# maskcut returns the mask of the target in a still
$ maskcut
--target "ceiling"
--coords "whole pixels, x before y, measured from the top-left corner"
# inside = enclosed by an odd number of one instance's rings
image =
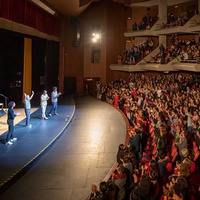
[[[52,8],[55,8],[56,10],[57,11],[65,16],[76,16],[80,14],[92,3],[97,2],[102,0],[39,0],[45,3],[47,5]],[[120,3],[125,5],[129,5],[132,3],[137,3],[147,1],[149,0],[112,0],[115,2]]]
[[[56,12],[68,17],[69,16],[77,16],[80,14],[92,3],[98,2],[104,0],[28,0],[34,2],[37,4],[39,4],[35,2],[43,3],[54,10]],[[133,4],[143,6],[152,6],[151,3],[154,3],[158,1],[159,0],[111,0],[114,2],[122,4],[125,6],[129,6]],[[168,1],[170,6],[170,4],[174,5],[177,4],[181,2],[190,3],[190,4],[193,3],[197,2],[199,0],[167,0],[167,3]],[[138,4],[138,3],[142,3],[143,4]]]
[[[43,3],[54,10],[56,12],[54,12],[50,14],[59,13],[67,17],[71,17],[80,15],[91,3],[99,2],[104,0],[29,0],[39,5],[41,3]],[[134,4],[136,5],[134,6],[144,6],[149,7],[147,6],[152,6],[151,3],[154,3],[158,1],[159,0],[111,0],[114,2],[122,4],[125,6],[130,6]],[[198,2],[198,0],[167,0],[169,6],[177,4],[181,2],[185,4],[187,7],[187,3],[191,4],[192,3]]]
[[[60,13],[65,16],[76,16],[83,12],[93,1],[93,0],[61,0],[45,0],[44,3],[50,7],[54,8],[54,9]],[[80,2],[80,7],[79,5]]]

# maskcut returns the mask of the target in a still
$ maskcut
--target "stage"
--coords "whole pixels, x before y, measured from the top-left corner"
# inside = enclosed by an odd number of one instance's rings
[[[30,168],[45,151],[47,149],[51,146],[62,133],[64,129],[68,126],[73,117],[75,110],[75,105],[73,100],[70,96],[63,99],[65,105],[59,105],[59,110],[60,112],[58,116],[52,116],[47,119],[49,120],[41,120],[41,111],[40,107],[35,107],[31,108],[31,121],[30,119],[31,126],[26,128],[25,123],[25,117],[24,108],[15,108],[15,113],[20,111],[21,115],[15,117],[15,124],[14,137],[17,137],[17,141],[16,141],[11,145],[5,145],[5,140],[7,132],[8,127],[7,122],[7,113],[0,118],[0,194],[13,184],[14,182]],[[47,106],[47,113],[50,109],[51,106]]]

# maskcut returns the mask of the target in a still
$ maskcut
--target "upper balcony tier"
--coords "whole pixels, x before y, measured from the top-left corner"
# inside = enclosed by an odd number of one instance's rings
[[[146,30],[130,31],[125,32],[124,35],[126,37],[132,37],[147,36],[156,36],[163,35],[178,34],[182,33],[182,34],[186,33],[185,34],[189,33],[190,34],[196,34],[200,32],[200,14],[196,14],[183,26],[174,26],[165,28],[161,28],[162,23],[166,23],[166,21],[162,20],[158,20],[152,27],[150,30]]]

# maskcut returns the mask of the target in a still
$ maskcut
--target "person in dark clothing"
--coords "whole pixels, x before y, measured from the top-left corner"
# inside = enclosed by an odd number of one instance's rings
[[[155,170],[150,170],[149,175],[151,183],[150,193],[149,198],[149,200],[155,200],[159,199],[160,185],[159,181],[158,180],[158,176]]]
[[[105,87],[102,87],[101,92],[101,99],[102,101],[106,101],[106,91]]]
[[[134,153],[135,153],[137,161],[138,159],[139,161],[140,151],[140,147],[141,141],[140,130],[138,129],[133,129],[131,132],[132,135],[131,136],[129,140],[130,146],[130,151]]]
[[[165,177],[166,172],[167,158],[164,153],[160,153],[158,156],[158,164],[159,178],[159,182],[162,183],[163,183],[164,175]]]
[[[119,109],[123,112],[124,111],[124,107],[125,99],[121,96],[119,96],[119,102],[118,100]]]
[[[99,188],[100,190],[100,194],[98,198],[98,200],[109,200],[109,196],[108,183],[104,181],[103,180],[100,184]]]
[[[165,129],[161,128],[159,130],[160,135],[158,136],[156,144],[157,144],[157,148],[158,154],[161,154],[166,152],[166,135],[164,134],[164,130]]]
[[[118,147],[117,157],[117,161],[119,165],[122,164],[122,160],[124,156],[125,152],[124,151],[124,144],[120,144]]]
[[[179,155],[181,159],[181,162],[184,158],[184,154],[183,156],[182,151],[183,149],[187,149],[187,139],[185,133],[184,129],[180,134],[179,139],[180,137],[179,142],[174,143],[177,145],[179,151]]]
[[[131,200],[147,200],[149,197],[151,187],[151,183],[150,178],[147,174],[143,174],[141,177],[140,181],[139,183],[137,177],[134,173],[133,177],[134,175],[134,183],[135,187],[134,185],[131,196]]]
[[[112,180],[115,184],[116,185],[118,190],[117,193],[117,199],[120,200],[124,200],[126,195],[126,183],[127,177],[125,171],[125,167],[124,169],[123,165],[119,165],[113,173],[112,176]]]
[[[131,189],[132,191],[133,183],[133,175],[132,177],[134,169],[132,164],[128,155],[125,155],[123,158],[123,164],[127,179],[126,177],[126,197],[127,199],[130,195]]]
[[[14,118],[19,115],[20,115],[20,113],[16,113],[15,115],[14,111],[14,107],[16,106],[15,102],[12,101],[8,103],[8,116],[7,121],[8,127],[8,131],[6,139],[6,145],[10,145],[14,144],[12,142],[17,140],[18,139],[13,137],[14,127]]]

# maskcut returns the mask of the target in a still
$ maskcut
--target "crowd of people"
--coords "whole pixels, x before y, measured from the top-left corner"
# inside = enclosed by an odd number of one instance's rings
[[[98,81],[97,98],[111,104],[124,113],[129,121],[128,138],[123,144],[120,144],[116,158],[118,165],[111,177],[108,181],[102,181],[98,187],[94,185],[90,197],[91,200],[102,199],[132,200],[158,200],[167,199],[194,200],[200,198],[200,181],[198,184],[191,179],[192,174],[199,174],[200,166],[199,160],[200,140],[200,90],[199,83],[200,79],[198,75],[194,75],[188,76],[181,74],[150,76],[142,74],[130,74],[129,81],[121,80],[117,80],[103,85]]]
[[[175,16],[173,13],[169,12],[167,16],[167,23],[163,23],[161,24],[161,28],[168,28],[176,26],[184,26],[188,21],[190,19],[196,14],[197,14],[197,10],[195,9],[190,9],[186,11],[183,11],[180,16]]]
[[[148,39],[144,42],[138,45],[136,45],[132,44],[132,47],[130,49],[126,49],[124,53],[122,55],[120,54],[118,55],[118,59],[117,63],[120,64],[127,64],[134,65],[136,64],[144,58],[155,49],[157,45],[155,41],[151,38],[149,39]]]
[[[181,61],[185,61],[189,60],[192,62],[193,60],[196,61],[196,58],[200,56],[199,53],[199,43],[194,41],[195,40],[189,41],[190,40],[185,41],[181,40],[178,39],[177,35],[172,35],[173,39],[171,44],[167,47],[164,47],[164,52],[160,52],[156,55],[151,57],[151,59],[146,62],[151,63],[155,63],[166,64],[173,60],[175,58],[179,56],[180,56],[181,60]],[[150,39],[145,41],[144,43],[139,45],[135,45],[133,44],[131,48],[126,50],[123,54],[118,54],[118,58],[117,63],[120,64],[125,64],[134,65],[136,64],[147,56],[154,49],[159,45],[154,42],[150,37]],[[182,26],[197,13],[197,10],[195,6],[193,8],[186,11],[183,11],[179,17],[175,17],[175,15],[171,12],[169,12],[167,18],[167,22],[161,24],[161,28],[168,28],[174,26]],[[154,18],[150,14],[146,15],[148,16],[144,15],[142,19],[138,24],[135,21],[132,25],[132,30],[134,31],[139,30],[150,29],[153,25],[158,19],[157,14]]]
[[[198,13],[196,7],[193,7],[193,9],[189,9],[182,12],[180,16],[175,16],[174,13],[170,12],[168,13],[167,18],[167,22],[160,25],[160,28],[168,28],[176,26],[184,26],[188,21],[190,19],[196,14]],[[134,22],[132,25],[132,31],[143,30],[150,30],[155,23],[156,23],[158,19],[158,15],[152,16],[149,14],[145,15],[144,15],[139,23]]]
[[[171,44],[167,47],[165,48],[162,43],[159,45],[159,49],[160,51],[156,56],[152,56],[149,62],[152,63],[157,63],[166,64],[173,60],[174,58],[179,57],[181,62],[197,62],[197,60],[200,55],[200,46],[199,42],[195,41],[194,39],[190,40],[183,40],[179,39],[178,35],[172,35],[171,38]]]
[[[155,24],[158,19],[158,16],[157,15],[153,16],[152,16],[149,14],[145,15],[144,15],[142,19],[139,23],[134,22],[132,25],[132,31],[143,30],[148,30]]]
[[[128,64],[132,65],[136,64],[143,59],[150,53],[158,46],[159,48],[159,53],[154,56],[151,56],[150,60],[145,62],[150,63],[155,63],[166,64],[173,60],[173,59],[179,57],[181,62],[197,62],[197,60],[200,56],[200,46],[199,42],[195,41],[195,39],[190,40],[186,40],[180,39],[178,35],[174,33],[171,37],[171,44],[166,47],[161,43],[160,42],[159,47],[156,42],[154,42],[152,38],[151,38],[143,43],[138,45],[133,44],[131,48],[126,50],[123,54],[123,55],[119,54],[118,57],[118,64]]]

